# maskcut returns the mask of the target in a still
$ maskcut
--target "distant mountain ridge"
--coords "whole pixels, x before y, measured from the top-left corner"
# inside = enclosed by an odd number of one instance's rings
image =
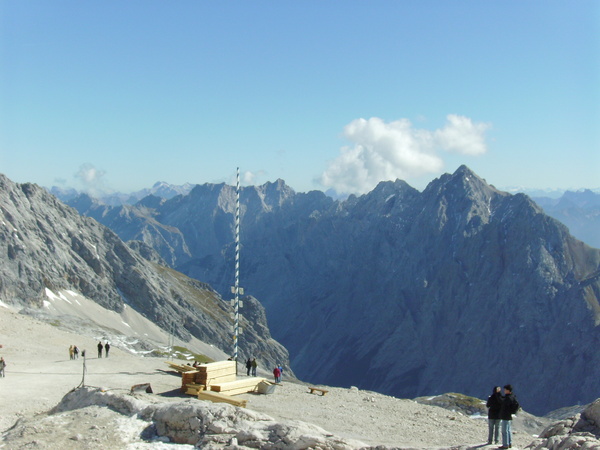
[[[95,200],[101,204],[112,206],[131,205],[136,203],[147,196],[152,195],[165,199],[170,199],[177,195],[186,195],[195,185],[190,183],[186,183],[182,185],[175,185],[160,181],[155,183],[152,187],[129,193],[125,193],[117,192],[95,196]],[[64,202],[68,202],[81,195],[90,195],[78,191],[72,188],[64,188],[52,186],[48,191]]]
[[[559,189],[531,189],[512,187],[505,191],[514,195],[521,193],[526,194],[542,207],[547,214],[565,224],[575,237],[596,248],[600,248],[600,189],[582,189],[574,191]],[[77,197],[87,198],[98,205],[106,205],[114,207],[133,205],[149,196],[164,200],[168,200],[178,195],[187,195],[196,185],[189,183],[181,185],[175,185],[164,182],[156,182],[152,188],[139,190],[130,194],[122,193],[116,193],[92,198],[89,194],[79,192],[74,189],[65,189],[54,186],[48,190],[62,201],[74,205],[73,203]],[[333,191],[328,191],[324,193],[332,199],[341,201],[345,200],[347,196],[339,196]],[[86,208],[77,207],[78,211]]]
[[[241,188],[241,284],[265,306],[273,335],[289,349],[293,368],[300,378],[317,383],[357,387],[409,398],[454,391],[481,398],[492,386],[512,382],[527,410],[538,413],[595,399],[595,384],[600,372],[600,328],[600,273],[600,252],[573,238],[563,224],[548,216],[525,194],[512,195],[494,188],[463,165],[453,174],[441,175],[421,193],[401,180],[380,183],[371,193],[337,202],[320,192],[296,193],[282,181]],[[165,201],[150,197],[129,209],[98,207],[79,210],[100,220],[111,217],[113,230],[129,225],[128,234],[137,230],[144,242],[164,241],[164,230],[183,238],[179,247],[156,249],[179,270],[226,293],[233,270],[234,186],[205,184]],[[557,379],[562,388],[556,393]]]
[[[566,191],[560,198],[540,197],[534,197],[533,200],[541,206],[547,214],[565,224],[573,235],[594,247],[600,248],[600,192],[595,192],[592,190],[586,189],[578,192]]]
[[[0,251],[4,256],[0,265],[0,300],[6,303],[42,309],[48,290],[56,294],[65,290],[72,290],[108,309],[119,313],[129,306],[162,328],[186,341],[193,336],[220,349],[228,354],[232,354],[231,307],[208,284],[190,278],[168,267],[152,247],[140,241],[130,241],[128,246],[112,231],[92,218],[80,216],[76,210],[63,204],[45,190],[33,184],[17,184],[0,174]],[[252,322],[242,319],[242,326],[247,330],[240,338],[241,358],[255,357],[264,364],[282,363],[289,368],[288,351],[272,338],[268,329],[263,308],[253,297],[245,296],[246,315]],[[120,220],[126,220],[128,215],[122,214]]]

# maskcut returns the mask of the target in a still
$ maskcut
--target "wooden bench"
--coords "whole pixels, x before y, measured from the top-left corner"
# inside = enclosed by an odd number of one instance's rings
[[[329,391],[320,388],[312,387],[308,387],[310,393],[312,394],[316,392],[321,394],[321,396],[323,396]]]

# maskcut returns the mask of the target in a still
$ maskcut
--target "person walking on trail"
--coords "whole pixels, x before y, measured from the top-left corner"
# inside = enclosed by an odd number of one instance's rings
[[[74,347],[72,344],[69,348],[69,354],[70,360],[73,360],[74,358]]]
[[[97,346],[98,350],[98,358],[102,358],[102,355],[103,345],[100,340]]]
[[[275,382],[277,385],[280,381],[281,377],[281,371],[278,366],[276,366],[273,371]]]
[[[486,405],[488,409],[488,437],[487,444],[490,445],[493,443],[498,444],[499,442],[500,414],[502,399],[501,390],[500,386],[495,386],[493,389],[492,394],[488,397]]]
[[[247,376],[250,376],[250,374],[252,366],[252,362],[250,358],[248,358],[246,362]]]
[[[257,370],[257,365],[258,365],[255,358],[252,361],[251,365],[252,369],[252,376],[256,376]]]
[[[5,377],[5,368],[7,364],[6,363],[3,357],[0,357],[0,377]]]
[[[110,345],[107,341],[104,346],[105,352],[105,356],[107,359],[109,355]]]
[[[517,413],[520,406],[513,392],[512,385],[508,384],[504,386],[504,394],[501,405],[500,412],[502,439],[502,445],[499,449],[507,449],[512,447],[512,415]]]
[[[78,359],[79,355],[79,350],[77,346],[75,344],[73,347],[73,359]]]

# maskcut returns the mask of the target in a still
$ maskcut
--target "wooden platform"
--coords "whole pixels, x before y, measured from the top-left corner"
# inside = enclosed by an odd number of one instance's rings
[[[166,361],[165,363],[178,372],[183,373],[193,371],[195,372],[197,370],[193,366],[175,363],[170,361]]]
[[[202,364],[195,367],[193,371],[182,372],[182,379],[181,392],[187,392],[187,386],[191,384],[200,385],[204,385],[206,390],[210,390],[209,387],[215,384],[221,384],[236,381],[236,361],[220,361],[217,362]]]
[[[237,406],[242,407],[246,407],[247,400],[239,399],[235,399],[225,394],[217,392],[207,391],[199,391],[198,394],[198,400],[206,400],[217,403],[228,403]]]
[[[229,382],[210,384],[210,390],[213,391],[223,393],[230,395],[235,395],[244,393],[257,391],[259,383],[266,381],[266,379],[261,377],[251,377],[249,378],[244,378]]]
[[[196,367],[197,370],[203,372],[210,372],[221,369],[230,369],[228,370],[234,369],[235,371],[236,362],[231,360],[224,360],[226,361],[221,361],[206,363],[201,364]]]
[[[210,385],[217,383],[224,383],[234,381],[236,380],[236,361],[221,361],[218,362],[203,364],[196,367],[198,373],[195,378],[195,382],[199,384]]]

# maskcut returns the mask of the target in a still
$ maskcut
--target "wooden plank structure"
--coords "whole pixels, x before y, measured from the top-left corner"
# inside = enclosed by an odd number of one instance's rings
[[[185,365],[176,363],[169,361],[164,362],[171,367],[173,369],[180,373],[190,372],[191,371],[196,371],[196,368],[190,365]]]
[[[189,395],[196,395],[201,391],[205,390],[205,386],[204,385],[192,383],[193,384],[187,384],[185,393]]]
[[[234,381],[236,380],[236,362],[227,360],[228,361],[223,361],[204,364],[197,366],[196,369],[198,373],[194,381],[198,384],[203,384],[207,387],[216,383],[224,383]]]
[[[216,383],[224,383],[234,381],[236,380],[236,365],[235,361],[221,361],[210,363],[202,364],[193,368],[193,371],[187,371],[182,373],[182,381],[181,392],[187,392],[189,385],[203,385],[205,390],[210,390],[210,386]]]
[[[228,403],[237,406],[242,407],[246,407],[247,400],[240,399],[236,399],[228,395],[217,392],[209,391],[199,391],[198,394],[198,400],[207,400],[212,402],[221,403]]]
[[[206,400],[214,402],[223,402],[238,406],[245,407],[248,400],[235,399],[230,396],[250,392],[260,392],[259,386],[268,383],[265,378],[259,377],[242,378],[238,379],[236,375],[236,362],[230,360],[203,364],[191,368],[194,370],[187,370],[189,366],[173,367],[182,373],[182,381],[181,392],[190,395],[194,395],[201,400]]]
[[[238,380],[222,383],[215,383],[210,386],[210,390],[213,391],[227,394],[228,395],[235,395],[244,393],[253,392],[257,391],[258,385],[262,382],[266,381],[265,378],[259,377],[251,377],[249,378],[243,378]]]

